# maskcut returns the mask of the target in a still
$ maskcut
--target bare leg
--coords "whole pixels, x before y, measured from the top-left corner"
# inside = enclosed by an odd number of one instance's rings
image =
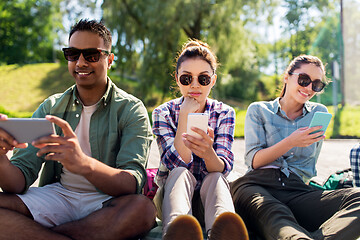
[[[117,239],[127,239],[135,237],[148,232],[155,223],[156,212],[155,207],[151,200],[142,195],[137,195],[128,195],[119,197],[110,201],[108,205],[84,218],[77,221],[67,223],[57,226],[51,229],[54,231],[78,240],[104,239],[108,240]]]
[[[31,214],[20,198],[13,194],[0,193],[0,239],[5,240],[17,239],[18,240],[25,240],[29,239],[40,240],[44,239],[65,240],[70,238],[63,236],[44,227],[32,220],[32,216]]]

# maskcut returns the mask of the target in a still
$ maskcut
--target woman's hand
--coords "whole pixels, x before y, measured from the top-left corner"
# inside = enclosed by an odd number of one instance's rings
[[[190,128],[201,136],[199,137],[192,136],[186,133],[182,134],[184,144],[192,153],[205,160],[206,167],[209,172],[222,172],[225,166],[224,162],[218,157],[213,147],[214,139],[214,130],[210,127],[208,127],[208,134],[202,130],[195,127]]]
[[[189,113],[194,113],[199,111],[200,107],[200,106],[199,102],[195,99],[191,97],[184,97],[184,100],[180,107],[180,114],[184,114],[183,113],[187,115]]]
[[[313,128],[306,127],[300,128],[295,131],[289,136],[288,135],[287,140],[291,146],[296,147],[306,147],[312,144],[325,138],[324,132],[322,131],[316,133],[310,134],[313,132],[321,129],[323,127],[319,126],[311,127]]]
[[[206,156],[211,153],[213,150],[214,135],[214,131],[212,128],[208,127],[209,135],[207,133],[200,129],[195,127],[190,128],[201,136],[199,137],[192,136],[186,133],[183,133],[183,140],[186,147],[190,149],[193,153],[200,157],[204,159],[208,157]]]

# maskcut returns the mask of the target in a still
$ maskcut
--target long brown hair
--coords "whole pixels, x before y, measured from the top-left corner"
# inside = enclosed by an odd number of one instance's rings
[[[286,77],[297,69],[301,68],[302,65],[307,64],[313,64],[320,68],[322,70],[324,77],[323,81],[327,83],[329,80],[326,78],[325,73],[326,75],[325,67],[321,60],[318,57],[310,55],[299,55],[292,60],[284,73],[284,78]],[[282,97],[285,95],[286,87],[286,83],[284,82],[280,93],[280,97]]]

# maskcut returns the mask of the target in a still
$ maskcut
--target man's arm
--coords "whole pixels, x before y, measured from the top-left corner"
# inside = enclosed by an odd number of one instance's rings
[[[37,154],[38,157],[46,154],[45,160],[59,161],[70,172],[84,176],[88,181],[101,191],[112,196],[117,196],[125,194],[136,193],[136,179],[129,171],[113,168],[93,158],[88,156],[82,151],[76,135],[73,131],[68,123],[64,120],[54,116],[46,116],[47,119],[57,125],[62,129],[64,136],[59,136],[55,135],[43,137],[32,143],[34,146],[40,149]]]
[[[11,164],[6,154],[10,151],[14,149],[14,147],[24,148],[28,147],[26,143],[19,143],[10,135],[4,130],[0,128],[0,186],[4,192],[19,193],[23,191],[25,187],[25,179],[20,169],[15,166]],[[8,116],[0,114],[0,121],[6,121]]]

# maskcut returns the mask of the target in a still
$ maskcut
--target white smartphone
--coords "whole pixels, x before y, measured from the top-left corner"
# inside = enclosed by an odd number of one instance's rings
[[[192,128],[190,127],[196,127],[202,130],[206,133],[207,133],[208,122],[208,118],[209,118],[208,114],[202,113],[190,113],[189,115],[188,113],[187,129],[187,133],[192,136],[199,137],[201,136],[190,129]]]
[[[11,135],[20,143],[30,143],[34,140],[47,135],[55,134],[54,124],[44,118],[7,118],[9,119],[0,122],[0,127]]]
[[[315,112],[315,113],[310,123],[309,127],[321,126],[323,127],[319,130],[315,131],[310,134],[312,134],[316,133],[320,131],[326,131],[332,117],[332,114],[324,112]]]

